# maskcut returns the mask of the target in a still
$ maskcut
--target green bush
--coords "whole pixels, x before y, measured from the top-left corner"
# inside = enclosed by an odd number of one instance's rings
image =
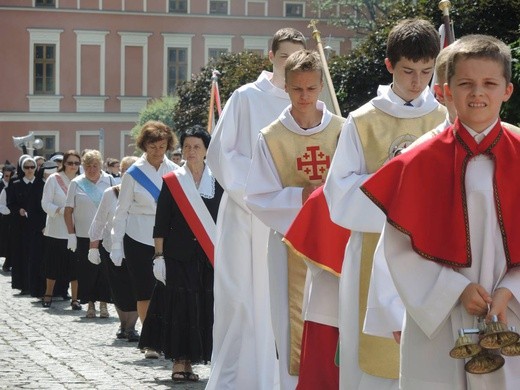
[[[377,22],[378,30],[372,33],[356,48],[348,56],[337,56],[330,59],[329,64],[331,75],[342,113],[345,117],[351,111],[361,106],[376,95],[378,85],[391,83],[391,77],[384,64],[387,37],[390,30],[399,20],[409,17],[422,17],[432,22],[437,27],[442,23],[442,14],[438,8],[438,1],[419,0],[415,6],[409,1],[396,2],[395,8],[384,19]],[[520,15],[520,0],[475,0],[470,2],[463,0],[451,0],[452,8],[450,14],[454,27],[456,37],[475,33],[491,35],[500,39],[509,44],[514,42],[513,50],[516,60],[513,72],[513,81],[517,91],[519,87],[520,75],[519,31]],[[515,92],[513,98],[503,106],[502,119],[511,123],[520,123],[520,102],[519,93]]]

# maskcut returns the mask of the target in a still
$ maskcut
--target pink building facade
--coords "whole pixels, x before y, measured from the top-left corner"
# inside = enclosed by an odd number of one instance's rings
[[[1,40],[0,77],[2,89],[0,96],[0,162],[17,160],[22,152],[13,145],[12,136],[19,137],[32,133],[43,141],[43,148],[35,151],[37,155],[48,156],[56,151],[91,148],[100,149],[106,157],[121,157],[135,152],[130,132],[138,119],[139,112],[149,100],[174,93],[176,83],[188,79],[205,65],[210,58],[224,52],[253,51],[267,55],[273,33],[281,27],[293,27],[301,31],[309,38],[310,46],[314,46],[308,23],[317,17],[305,1],[263,0],[0,0],[0,32]],[[337,53],[347,54],[355,40],[346,30],[334,28],[323,20],[318,24],[324,43]]]

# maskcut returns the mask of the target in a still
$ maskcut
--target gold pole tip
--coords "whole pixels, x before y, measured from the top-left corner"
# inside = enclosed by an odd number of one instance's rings
[[[451,7],[451,2],[448,0],[441,0],[438,6],[441,11],[449,10]]]

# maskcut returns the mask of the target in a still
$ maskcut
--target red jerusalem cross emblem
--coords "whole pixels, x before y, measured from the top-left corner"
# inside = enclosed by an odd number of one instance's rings
[[[319,151],[320,147],[318,146],[310,146],[306,148],[306,152],[300,157],[297,158],[297,169],[302,171],[307,174],[310,180],[323,180],[324,176],[328,169],[330,165],[330,156],[324,154],[323,152]]]

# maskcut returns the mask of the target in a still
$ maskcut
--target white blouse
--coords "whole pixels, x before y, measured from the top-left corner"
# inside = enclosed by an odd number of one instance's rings
[[[68,234],[63,215],[67,196],[67,190],[71,181],[65,174],[64,172],[57,172],[48,177],[45,183],[41,203],[43,210],[47,213],[46,224],[44,234],[46,236],[59,239],[68,239]],[[65,190],[59,185],[57,177],[60,176],[65,186]]]
[[[153,229],[155,222],[156,202],[152,195],[129,174],[125,174],[122,178],[121,189],[118,200],[113,224],[112,235],[112,249],[121,249],[124,235],[126,234],[133,239],[143,244],[151,246],[154,246],[153,233]],[[160,191],[163,181],[161,177],[179,167],[165,156],[158,170],[155,169],[146,159],[146,153],[144,153],[133,165],[139,168],[157,187]]]
[[[75,229],[76,237],[89,238],[89,230],[97,210],[97,206],[85,192],[81,188],[78,184],[78,181],[83,179],[86,175],[82,174],[75,178],[70,183],[65,206],[73,208],[73,214]],[[103,172],[102,171],[100,178],[94,185],[102,192],[107,188],[113,185],[113,178],[109,175]]]

